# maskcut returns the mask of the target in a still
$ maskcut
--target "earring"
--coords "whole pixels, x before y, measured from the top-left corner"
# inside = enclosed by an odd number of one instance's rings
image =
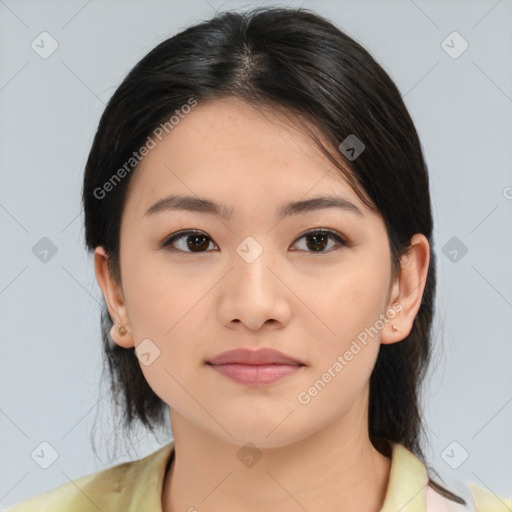
[[[398,327],[397,329],[396,325],[392,324],[394,325],[392,327],[394,331],[398,331]]]
[[[124,336],[127,332],[126,328],[124,326],[120,325],[118,327],[118,331],[121,336]]]

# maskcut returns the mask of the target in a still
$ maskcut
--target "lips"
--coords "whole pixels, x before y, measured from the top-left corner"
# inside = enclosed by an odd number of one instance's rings
[[[285,378],[302,372],[306,365],[297,359],[286,355],[274,349],[266,348],[262,348],[257,350],[245,349],[235,349],[221,354],[213,358],[206,362],[213,370],[237,383],[245,386],[256,387],[264,386],[276,383]]]
[[[220,354],[207,361],[207,364],[216,365],[236,364],[255,365],[279,365],[304,366],[303,362],[295,358],[288,356],[277,350],[269,348],[263,348],[256,350],[241,348],[228,351]]]

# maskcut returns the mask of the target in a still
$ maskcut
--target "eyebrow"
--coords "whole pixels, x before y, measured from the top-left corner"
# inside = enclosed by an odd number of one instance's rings
[[[194,197],[190,196],[171,195],[159,200],[146,210],[144,216],[150,216],[161,212],[181,210],[212,215],[223,218],[227,220],[231,217],[232,211],[227,206],[205,198]],[[341,197],[335,196],[320,196],[312,199],[290,202],[280,206],[277,211],[277,216],[280,220],[285,217],[297,215],[313,211],[330,208],[336,208],[353,213],[359,216],[364,216],[363,212],[356,205]]]

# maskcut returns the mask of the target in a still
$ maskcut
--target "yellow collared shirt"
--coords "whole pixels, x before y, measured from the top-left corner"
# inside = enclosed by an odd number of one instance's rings
[[[174,440],[144,458],[134,461],[120,464],[61,485],[53,490],[27,500],[11,508],[8,512],[99,512],[162,512],[161,499],[163,482],[167,466],[174,454]],[[463,484],[455,489],[446,486],[453,492],[467,501],[466,507],[440,495],[428,485],[428,475],[424,464],[411,452],[399,443],[391,443],[392,449],[391,467],[387,491],[381,512],[512,512],[512,500],[499,496],[484,488],[474,484]]]

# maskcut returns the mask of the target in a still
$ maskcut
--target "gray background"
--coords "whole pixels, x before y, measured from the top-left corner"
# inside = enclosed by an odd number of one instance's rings
[[[101,459],[95,458],[90,445],[91,426],[99,411],[107,434],[118,428],[108,420],[108,398],[99,401],[98,386],[101,365],[99,323],[100,290],[96,282],[91,258],[84,250],[80,192],[83,168],[101,112],[112,93],[132,66],[159,42],[199,20],[210,18],[216,10],[255,6],[255,2],[200,0],[156,2],[73,1],[47,2],[0,0],[0,124],[0,217],[1,235],[0,306],[1,310],[0,407],[0,506],[5,507],[110,464],[144,456],[169,440],[163,434],[158,440],[142,431],[132,453],[122,452],[115,460],[108,460],[106,445],[100,451]],[[385,68],[401,90],[420,135],[430,171],[436,229],[434,247],[438,258],[439,282],[435,323],[437,351],[424,402],[430,435],[429,461],[441,475],[478,484],[505,496],[512,497],[512,199],[512,0],[452,1],[403,0],[397,1],[292,1],[280,5],[304,6],[324,15],[364,45]],[[30,47],[43,30],[49,32],[60,46],[45,60]],[[442,41],[456,30],[470,46],[456,59],[443,50]],[[30,456],[37,447],[49,462],[51,451],[38,446],[46,440],[59,454],[48,470],[40,467]],[[58,251],[44,263],[32,251],[43,236],[51,240]],[[461,49],[462,40],[448,41],[452,53]]]

